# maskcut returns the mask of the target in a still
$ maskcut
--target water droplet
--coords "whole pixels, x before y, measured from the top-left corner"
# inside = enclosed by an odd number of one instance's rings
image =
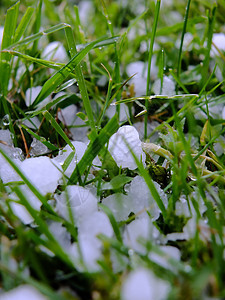
[[[133,249],[129,249],[128,252],[129,256],[133,256],[134,254],[134,250]]]
[[[4,126],[8,126],[10,124],[9,115],[7,114],[3,117],[2,122]]]

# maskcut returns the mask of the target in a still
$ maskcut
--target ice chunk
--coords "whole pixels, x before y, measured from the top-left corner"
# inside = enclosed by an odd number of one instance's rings
[[[33,218],[27,210],[24,205],[23,205],[19,203],[14,202],[10,202],[10,206],[15,216],[16,216],[25,224],[29,224],[33,222],[34,220]]]
[[[127,220],[130,213],[132,210],[132,205],[131,201],[129,197],[123,194],[119,193],[115,193],[107,197],[102,200],[102,203],[108,207],[109,207],[112,212],[114,216],[117,221]]]
[[[77,106],[75,105],[71,105],[66,107],[62,109],[61,109],[60,113],[58,115],[59,120],[63,122],[64,123],[69,126],[74,124],[75,120],[78,117],[76,116],[77,110]]]
[[[181,257],[180,251],[178,248],[171,246],[161,246],[160,249],[165,254],[161,255],[154,252],[151,252],[149,255],[150,260],[151,260],[157,264],[165,268],[165,269],[176,270],[175,263],[176,265],[176,261],[180,261],[180,255]],[[169,261],[171,258],[174,259],[174,263]]]
[[[44,195],[48,193],[53,193],[56,189],[58,185],[58,182],[62,175],[59,169],[60,169],[60,165],[54,164],[56,165],[54,165],[49,157],[37,157],[35,158],[30,158],[23,161],[21,165],[21,169],[24,174],[35,187]]]
[[[219,49],[221,51],[225,51],[225,34],[223,33],[215,33],[213,34],[212,43],[212,47],[210,53],[211,56],[214,57],[218,55],[219,55],[219,53],[217,49]]]
[[[65,175],[69,177],[70,177],[75,168],[77,163],[80,161],[84,154],[86,150],[87,146],[85,143],[76,141],[72,141],[72,143],[75,148],[75,153],[73,158],[67,169],[65,171]],[[66,159],[72,151],[73,151],[69,145],[68,145],[66,146],[65,146],[59,154],[59,155],[54,158],[53,161],[55,161],[61,165],[63,165]]]
[[[136,176],[131,183],[126,189],[128,193],[128,197],[133,200],[132,201],[132,210],[134,213],[138,213],[147,209],[151,215],[153,220],[155,220],[159,217],[160,211],[160,210],[153,197],[143,177],[139,176]],[[159,194],[159,195],[165,206],[167,206],[167,197],[166,195],[160,187],[158,183],[154,182],[153,182]]]
[[[109,141],[109,151],[113,157],[117,164],[117,165],[122,167],[123,168],[128,168],[132,170],[136,169],[137,165],[130,150],[131,149],[136,156],[138,160],[142,160],[142,163],[145,164],[145,154],[142,149],[141,144],[137,130],[132,126],[127,125],[119,128],[119,129],[116,133],[112,135]]]
[[[175,95],[175,84],[173,80],[166,76],[164,76],[163,79],[162,91],[160,93],[161,85],[161,80],[159,79],[157,79],[154,83],[152,88],[153,92],[157,95],[163,95],[170,96]]]
[[[79,235],[79,245],[81,250],[83,262],[84,262],[85,266],[89,272],[94,272],[99,271],[100,267],[100,266],[97,261],[98,260],[99,260],[102,254],[101,251],[101,246],[95,238],[90,236],[82,235],[83,234]]]
[[[37,116],[32,117],[34,118],[27,119],[23,121],[23,124],[32,129],[36,129],[39,128],[40,124],[41,124]]]
[[[133,62],[128,65],[126,70],[128,77],[134,76],[129,80],[129,84],[134,84],[134,86],[136,97],[139,97],[146,94],[147,76],[147,64],[141,61],[135,61],[137,62]],[[151,66],[151,79],[155,79],[157,75],[158,71],[158,69],[156,65],[156,58],[153,54]]]
[[[3,26],[0,26],[0,47],[1,49],[2,40],[3,36],[4,28]]]
[[[65,191],[64,191],[59,195],[55,195],[56,201],[57,199],[57,204],[56,208],[60,215],[65,218],[65,219],[70,220],[69,213],[69,206],[70,206],[72,214],[74,218],[75,222],[81,224],[82,220],[89,216],[90,216],[95,212],[97,211],[97,199],[91,193],[89,190],[80,186],[74,185],[70,185],[68,186],[67,186]]]
[[[123,103],[121,103],[120,106],[120,110],[119,121],[122,122],[127,121],[127,115],[129,118],[129,110],[127,105]],[[116,106],[114,105],[110,105],[109,108],[108,108],[106,113],[109,118],[111,118],[115,115],[116,111]],[[134,114],[134,110],[132,106],[132,111]]]
[[[12,140],[11,133],[8,129],[6,130],[0,130],[0,146],[2,149],[2,145],[13,146],[13,142]]]
[[[121,297],[122,300],[139,300],[137,299],[146,300],[165,300],[170,290],[170,286],[169,283],[158,278],[151,272],[143,268],[138,269],[130,273],[125,281],[122,286]]]
[[[20,286],[2,294],[0,294],[0,296],[1,300],[24,300],[28,299],[37,300],[48,300],[46,299],[48,298],[43,295],[32,286],[28,285],[20,285]]]
[[[124,231],[123,237],[124,243],[127,247],[131,248],[143,254],[147,253],[146,252],[146,247],[142,243],[150,239],[152,241],[157,239],[159,235],[159,232],[152,223],[149,217],[148,216],[145,218],[137,219],[133,221],[129,224],[126,227]]]
[[[37,86],[35,87],[29,88],[26,90],[25,97],[25,102],[28,107],[33,104],[33,103],[40,92],[42,88],[42,86]],[[47,103],[51,101],[51,99],[49,95],[46,99],[45,99],[40,103],[39,103],[38,107],[39,109],[46,105]]]
[[[42,58],[43,58],[50,61],[51,60],[63,63],[66,62],[67,58],[67,54],[65,49],[62,44],[63,43],[57,42],[59,41],[56,41],[49,43],[42,53]]]
[[[95,211],[97,212],[95,212],[86,218],[82,220],[82,221],[79,226],[79,233],[84,235],[89,236],[95,237],[99,234],[103,234],[107,236],[108,237],[112,237],[113,233],[113,230],[110,222],[106,214],[103,212]]]
[[[35,138],[33,138],[33,140],[31,144],[31,148],[30,153],[31,156],[36,156],[44,154],[48,152],[48,147],[46,146],[40,141]]]
[[[147,77],[147,66],[144,62],[140,61],[135,62],[131,63],[127,66],[127,67],[126,71],[129,78],[130,77],[134,75],[134,77],[130,79],[129,83],[132,84],[134,84],[134,86],[136,97],[141,97],[139,96],[145,95],[146,91]]]

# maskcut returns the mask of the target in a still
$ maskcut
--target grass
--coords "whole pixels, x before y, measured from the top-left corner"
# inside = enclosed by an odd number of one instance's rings
[[[9,291],[25,283],[31,285],[49,299],[128,299],[124,290],[132,274],[143,268],[170,287],[163,296],[149,280],[149,285],[155,293],[153,299],[224,299],[225,293],[224,202],[225,198],[224,111],[225,94],[224,41],[220,35],[221,45],[216,44],[214,37],[223,31],[225,5],[223,1],[141,1],[132,0],[127,4],[120,1],[90,1],[91,8],[82,9],[83,1],[75,5],[70,1],[4,1],[0,5],[0,26],[4,27],[0,56],[0,254],[0,297]],[[33,138],[48,148],[47,152],[38,154],[37,158],[45,155],[54,163],[62,175],[55,192],[44,194],[26,174],[18,157],[23,161],[31,159],[31,145]],[[147,156],[144,164],[135,151],[136,144],[129,143],[129,136],[123,140],[129,149],[123,159],[133,156],[137,168],[122,168],[108,147],[110,139],[122,125],[134,125],[142,136],[142,155]],[[97,212],[91,212],[84,224],[80,224],[68,191],[69,187],[78,185],[97,199],[99,216],[94,219]],[[67,54],[67,59],[63,61],[61,56],[43,57],[43,51],[54,41],[60,42]],[[100,223],[97,235],[89,239],[82,235],[83,226],[89,226],[89,232],[104,216],[107,221]],[[19,205],[29,213],[34,221],[28,224],[13,210],[14,205]],[[65,192],[69,218],[65,217],[59,209],[56,199]],[[30,106],[26,105],[26,93],[29,88],[41,86],[39,94],[33,99]],[[137,282],[135,299],[141,299],[148,288]],[[86,142],[84,153],[78,160],[79,152],[73,140]],[[132,75],[128,76],[129,65],[134,62],[146,63],[139,69],[137,64]],[[65,145],[70,145],[71,152],[61,164],[57,161],[65,152]],[[137,194],[138,187],[134,182],[143,179],[143,194]],[[11,135],[13,145],[1,137],[8,129]],[[31,197],[39,200],[41,204],[40,211],[32,205]],[[10,165],[13,180],[5,180]],[[65,117],[74,110],[73,122]],[[127,206],[127,215],[123,219],[119,217]],[[144,87],[140,95],[134,94],[138,87]],[[120,210],[115,210],[116,203],[120,203]],[[91,255],[96,255],[97,259],[93,263]],[[123,152],[122,143],[116,146]],[[68,171],[74,162],[73,171]],[[160,83],[157,91],[157,78]]]

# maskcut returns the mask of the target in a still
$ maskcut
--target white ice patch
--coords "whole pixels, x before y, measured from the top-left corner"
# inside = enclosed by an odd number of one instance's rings
[[[146,217],[146,211],[148,210],[153,220],[155,220],[159,217],[160,211],[144,179],[140,176],[136,176],[130,184],[125,187],[127,195],[125,195],[118,193],[109,196],[103,199],[102,203],[110,208],[117,221],[127,220],[130,213],[132,212],[136,214],[140,217]],[[153,182],[166,208],[168,201],[166,195],[157,183]]]
[[[94,195],[93,196],[89,190],[80,186],[74,185],[70,185],[68,186],[67,186],[65,191],[64,191],[59,195],[55,195],[55,197],[57,201],[56,209],[60,215],[66,219],[66,220],[70,221],[70,218],[69,207],[71,208],[71,212],[73,217],[76,224],[79,224],[89,216],[95,212],[97,211],[97,199]]]
[[[175,84],[173,80],[166,76],[164,76],[163,79],[162,87],[162,91],[160,91],[161,89],[161,79],[157,79],[154,83],[152,89],[155,94],[156,95],[160,95],[171,96],[175,95]]]
[[[126,168],[133,170],[137,168],[137,165],[132,154],[130,150],[131,149],[139,161],[142,160],[142,162],[145,166],[145,158],[146,156],[142,149],[141,144],[137,130],[132,126],[127,125],[119,128],[119,130],[114,134],[113,134],[109,140],[109,151],[113,157],[119,167]]]
[[[54,61],[63,63],[67,61],[68,57],[67,58],[67,53],[64,47],[61,42],[55,41],[50,43],[49,43],[46,47],[42,53],[41,57],[46,60],[51,61],[53,60]]]
[[[211,57],[215,57],[219,55],[220,55],[217,49],[217,48],[221,51],[225,51],[225,34],[223,33],[215,33],[213,34],[212,43],[212,47],[210,53]]]
[[[84,154],[87,148],[87,146],[85,143],[76,141],[72,141],[72,143],[75,148],[75,153],[73,158],[67,169],[64,172],[66,176],[70,177],[75,168],[77,163],[80,161]],[[62,166],[64,163],[66,159],[73,151],[69,145],[66,145],[53,160],[53,161],[58,163]]]
[[[29,88],[26,90],[25,97],[25,102],[27,107],[28,107],[33,104],[33,103],[37,97],[40,92],[42,88],[42,86],[37,86],[35,87]],[[44,106],[51,101],[51,97],[49,95],[47,98],[42,101],[42,102],[38,104],[38,109],[42,108]]]
[[[33,138],[33,140],[31,144],[31,148],[30,153],[31,156],[36,156],[44,154],[48,152],[48,147],[46,146],[40,141],[35,138]]]
[[[175,247],[169,246],[161,246],[160,249],[163,253],[163,255],[153,252],[152,251],[149,255],[150,260],[151,260],[155,263],[165,268],[165,269],[169,269],[173,271],[176,271],[176,261],[180,261],[180,255],[181,257],[180,250]],[[173,259],[173,262],[171,262],[171,259]]]
[[[126,71],[128,76],[129,77],[134,76],[129,80],[129,84],[134,84],[134,86],[136,97],[139,97],[146,94],[147,76],[147,64],[141,61],[135,61],[137,62],[130,63],[127,67]],[[154,56],[152,57],[151,70],[151,79],[155,79],[157,77],[158,69],[156,65],[156,57]]]
[[[0,294],[0,299],[3,300],[26,300],[30,299],[35,300],[48,300],[46,299],[48,298],[43,295],[32,286],[28,285],[20,285],[20,286],[2,294]]]
[[[151,241],[156,240],[159,236],[159,232],[152,223],[149,217],[148,216],[145,218],[137,219],[133,221],[129,224],[126,227],[124,231],[123,238],[124,244],[128,247],[134,250],[143,254],[147,253],[146,252],[146,248],[145,245],[146,241],[151,240]]]
[[[121,297],[122,300],[164,300],[167,296],[170,290],[170,286],[167,282],[160,279],[156,277],[153,273],[148,270],[143,268],[140,268],[131,272],[128,276],[124,282],[122,286]]]

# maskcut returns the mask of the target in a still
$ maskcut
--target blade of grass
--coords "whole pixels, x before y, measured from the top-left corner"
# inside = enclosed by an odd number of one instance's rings
[[[51,27],[43,31],[29,36],[17,42],[12,44],[8,44],[6,47],[2,47],[2,50],[9,50],[17,47],[22,46],[35,41],[43,36],[45,36],[56,32],[67,27],[70,27],[70,25],[65,23],[61,23]]]
[[[184,19],[183,28],[182,32],[180,45],[178,57],[177,72],[177,78],[179,79],[180,76],[181,66],[182,50],[183,46],[184,36],[186,32],[188,17],[190,6],[191,0],[188,0],[186,8],[185,16]]]
[[[30,134],[39,141],[41,142],[49,149],[53,151],[59,150],[56,146],[47,141],[45,138],[41,137],[37,134],[34,132],[29,128],[25,125],[24,124],[20,124],[21,127],[23,128]]]
[[[207,50],[205,56],[205,58],[203,62],[202,73],[201,86],[203,86],[207,79],[208,75],[210,58],[210,53],[212,42],[213,32],[215,24],[216,16],[217,5],[214,1],[211,13],[211,16],[209,11],[208,20],[208,25],[207,44]]]
[[[97,132],[96,130],[95,123],[89,98],[83,75],[80,64],[76,64],[75,68],[75,72],[78,84],[83,102],[86,113],[88,117],[89,124],[93,133],[95,138],[97,136]],[[70,28],[66,28],[65,30],[67,42],[68,43],[71,60],[72,59],[78,55],[77,52],[75,41],[73,35],[72,29]],[[87,51],[86,55],[89,51]],[[81,52],[84,51],[83,49]]]
[[[17,3],[7,10],[6,18],[4,28],[4,30],[2,42],[2,49],[7,48],[13,41],[14,35],[15,33],[19,9],[20,2],[18,1]],[[0,76],[0,89],[3,95],[6,95],[8,90],[8,84],[10,76],[11,70],[11,64],[10,66],[11,60],[11,55],[7,53],[1,53],[0,60],[0,71],[1,69]]]
[[[157,0],[155,9],[155,13],[151,37],[149,48],[148,64],[147,79],[146,91],[146,95],[149,96],[151,91],[150,84],[151,68],[151,64],[153,53],[153,49],[156,32],[158,21],[160,9],[161,0]],[[148,116],[146,113],[144,121],[144,139],[147,139],[147,128]],[[146,99],[145,104],[146,109],[148,112],[148,106],[149,104],[147,100]]]
[[[88,166],[92,163],[93,160],[98,154],[108,141],[109,139],[112,135],[114,133],[118,130],[119,126],[117,114],[107,123],[107,124],[101,131],[99,135],[92,141],[91,141],[86,150],[82,158],[77,165],[70,178],[70,183],[72,184],[76,184],[79,178],[84,172]]]
[[[68,137],[60,126],[48,111],[44,111],[46,112],[43,112],[43,115],[49,122],[57,132],[66,142],[70,146],[72,150],[76,150],[75,149],[74,145],[73,145]]]
[[[30,7],[28,7],[19,24],[16,30],[14,39],[14,43],[18,42],[24,33],[32,17],[34,10],[34,8]]]
[[[42,89],[32,105],[32,107],[34,107],[42,101],[54,91],[73,71],[82,60],[89,51],[99,42],[103,40],[104,39],[100,39],[89,44],[82,50],[78,53],[62,68],[48,80],[44,84]]]
[[[36,17],[36,18],[34,26],[34,32],[35,34],[39,32],[40,31],[41,23],[42,7],[42,2],[44,1],[40,0],[39,1],[39,5],[37,2]],[[38,48],[38,40],[35,40],[33,44],[32,52],[34,56],[37,52]]]

